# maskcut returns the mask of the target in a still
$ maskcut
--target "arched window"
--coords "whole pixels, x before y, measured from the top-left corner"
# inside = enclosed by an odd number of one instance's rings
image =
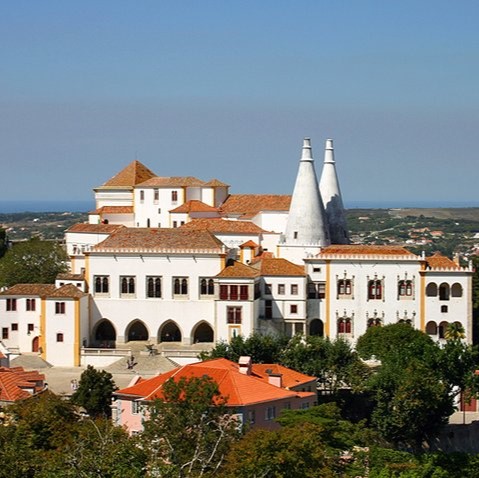
[[[432,282],[428,284],[426,288],[426,296],[431,297],[436,297],[437,295],[438,290],[437,288],[437,284],[433,282]]]
[[[432,321],[429,321],[426,326],[426,333],[429,335],[437,335],[437,326],[436,322]]]
[[[323,322],[319,319],[313,319],[310,324],[309,329],[309,334],[313,336],[321,336],[321,338],[324,334],[324,326]]]
[[[463,289],[460,283],[454,283],[451,287],[451,296],[454,297],[462,297],[463,293]]]
[[[188,279],[186,278],[180,278],[178,277],[173,279],[173,287],[174,295],[187,295],[188,293]]]
[[[382,323],[381,319],[374,318],[372,319],[368,319],[367,324],[368,329],[370,327],[381,326],[382,324]]]
[[[376,280],[370,280],[368,283],[368,299],[371,300],[375,300],[382,299],[382,284],[380,280],[374,279]]]
[[[133,277],[128,276],[125,276],[121,277],[121,294],[134,294],[135,292],[135,278]]]
[[[95,276],[94,281],[95,293],[99,294],[101,293],[105,293],[105,294],[109,292],[109,276]]]
[[[151,276],[147,278],[147,297],[150,298],[161,298],[162,294],[161,279],[161,277],[157,277]]]
[[[448,284],[446,283],[442,283],[439,288],[439,300],[449,300],[450,293],[450,289]]]

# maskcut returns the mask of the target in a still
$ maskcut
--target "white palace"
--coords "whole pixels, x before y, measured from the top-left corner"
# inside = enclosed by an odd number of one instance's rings
[[[59,366],[84,365],[85,351],[93,349],[126,349],[135,342],[184,346],[230,339],[239,334],[247,336],[253,333],[322,335],[354,341],[369,327],[404,322],[424,331],[437,340],[442,340],[447,323],[458,322],[465,328],[467,342],[472,338],[472,266],[461,267],[458,261],[439,255],[429,257],[415,255],[402,246],[371,246],[350,244],[336,169],[332,140],[327,140],[321,177],[318,183],[309,139],[305,138],[293,195],[231,195],[228,185],[216,179],[206,181],[191,177],[159,177],[138,161],[134,161],[101,186],[94,189],[96,209],[89,214],[89,222],[75,225],[66,231],[65,242],[70,261],[70,273],[59,276],[55,284],[18,284],[0,294],[1,348],[12,354],[38,352],[49,363]]]

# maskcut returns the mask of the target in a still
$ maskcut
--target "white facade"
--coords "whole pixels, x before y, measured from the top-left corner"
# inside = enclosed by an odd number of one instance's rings
[[[137,341],[153,344],[172,342],[182,345],[230,339],[239,334],[246,336],[255,332],[293,335],[297,333],[344,338],[354,343],[369,327],[404,322],[426,332],[435,340],[442,340],[448,323],[458,322],[465,328],[467,341],[472,341],[472,267],[462,267],[443,256],[419,257],[398,246],[329,245],[329,233],[314,170],[310,142],[305,141],[290,215],[284,208],[290,197],[269,195],[239,195],[226,207],[229,187],[214,179],[208,183],[194,178],[160,178],[136,161],[95,191],[97,209],[90,216],[91,223],[74,225],[66,233],[66,247],[71,263],[71,274],[58,278],[56,285],[18,285],[0,294],[0,324],[3,345],[19,352],[37,352],[54,365],[79,365],[81,347],[124,348]],[[336,175],[330,169],[328,176],[334,179],[334,191],[339,192]],[[123,216],[125,224],[112,224]],[[312,215],[308,213],[311,200],[314,204]],[[332,165],[330,144],[328,167]]]

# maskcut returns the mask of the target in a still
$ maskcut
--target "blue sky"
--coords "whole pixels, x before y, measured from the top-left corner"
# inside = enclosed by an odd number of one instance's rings
[[[346,202],[468,201],[479,204],[477,189],[479,138],[479,4],[476,0],[328,1],[251,1],[85,0],[81,2],[20,0],[0,3],[0,202],[8,200],[90,200],[92,187],[99,186],[136,157],[160,176],[191,175],[207,180],[216,177],[232,185],[232,193],[292,193],[303,136],[311,137],[318,171],[323,158],[324,140],[333,137],[342,191]]]

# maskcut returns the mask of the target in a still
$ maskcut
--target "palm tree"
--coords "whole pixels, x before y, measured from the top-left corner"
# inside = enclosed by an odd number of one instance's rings
[[[457,341],[461,340],[465,338],[465,331],[463,326],[462,326],[459,322],[449,323],[444,333],[444,336],[447,341]]]

